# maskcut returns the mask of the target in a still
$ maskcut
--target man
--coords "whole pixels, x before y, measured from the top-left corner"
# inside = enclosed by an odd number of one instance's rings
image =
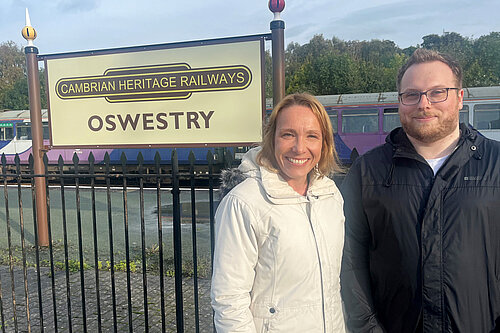
[[[348,325],[352,332],[500,332],[500,143],[483,137],[476,131],[459,122],[459,111],[462,107],[463,97],[461,68],[452,58],[434,51],[417,49],[398,74],[399,112],[402,128],[395,129],[388,136],[385,144],[356,159],[343,184],[346,220],[346,235],[341,280]]]

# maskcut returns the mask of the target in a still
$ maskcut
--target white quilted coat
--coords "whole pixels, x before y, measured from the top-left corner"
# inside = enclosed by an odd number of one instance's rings
[[[217,332],[345,332],[339,280],[344,234],[343,198],[332,180],[325,178],[312,180],[306,196],[299,195],[278,175],[254,163],[258,147],[246,154],[239,169],[248,177],[224,197],[216,211],[215,248],[211,295]]]

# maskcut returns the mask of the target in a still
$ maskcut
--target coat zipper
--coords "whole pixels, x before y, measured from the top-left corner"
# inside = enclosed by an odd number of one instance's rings
[[[311,217],[312,213],[312,204],[309,198],[309,196],[307,196],[308,203],[307,201],[306,206],[306,215],[309,221],[314,238],[318,260],[320,275],[321,298],[322,302],[322,308],[323,324],[324,332],[326,333],[326,321],[325,310],[324,289],[323,274],[322,265],[320,257],[318,241],[316,235],[314,227],[312,221]]]

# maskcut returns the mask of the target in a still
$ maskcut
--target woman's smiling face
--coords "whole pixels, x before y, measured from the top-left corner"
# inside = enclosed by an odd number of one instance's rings
[[[293,189],[300,193],[304,187],[307,188],[307,176],[312,169],[317,165],[320,160],[321,156],[323,137],[319,121],[310,108],[299,105],[293,105],[282,110],[277,117],[274,147],[275,158],[281,175]]]

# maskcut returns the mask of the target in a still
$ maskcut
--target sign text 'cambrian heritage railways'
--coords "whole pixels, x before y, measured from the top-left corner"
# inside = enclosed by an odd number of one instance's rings
[[[101,76],[94,76],[74,78],[61,78],[56,85],[57,96],[62,99],[105,97],[108,102],[140,101],[170,99],[182,99],[189,98],[193,92],[201,92],[245,89],[251,83],[251,72],[245,65],[236,66],[205,68],[191,69],[188,64],[167,64],[169,65],[146,66],[115,69],[109,69]]]

